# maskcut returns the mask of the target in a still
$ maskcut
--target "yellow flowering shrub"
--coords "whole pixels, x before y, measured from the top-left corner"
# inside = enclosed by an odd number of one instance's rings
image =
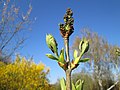
[[[46,69],[44,65],[45,64],[39,63],[41,64],[36,64],[32,61],[28,61],[24,58],[19,58],[21,57],[17,56],[15,61],[14,62],[14,63],[9,64],[5,64],[2,62],[0,62],[0,90],[47,90],[48,87],[49,89],[48,79],[47,81],[46,75],[48,74],[49,70],[50,69]]]

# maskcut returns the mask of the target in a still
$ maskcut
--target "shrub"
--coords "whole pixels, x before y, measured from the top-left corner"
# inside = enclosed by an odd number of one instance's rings
[[[49,87],[48,80],[46,77],[47,73],[48,75],[49,69],[46,69],[44,64],[41,63],[37,64],[36,64],[32,61],[28,61],[24,58],[19,58],[21,57],[17,56],[15,61],[13,62],[15,63],[7,64],[6,64],[2,62],[0,62],[0,88],[3,90],[22,90],[20,89],[24,90],[22,89],[27,90],[45,90],[45,88],[47,89]]]

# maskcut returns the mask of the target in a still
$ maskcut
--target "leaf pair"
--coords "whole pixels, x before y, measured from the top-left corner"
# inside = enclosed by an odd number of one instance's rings
[[[89,61],[89,58],[87,58],[81,59],[81,58],[83,54],[81,52],[79,56],[78,55],[78,51],[76,50],[74,50],[74,55],[73,53],[74,59],[71,63],[71,68],[72,70],[76,68],[78,67],[76,66],[78,66],[80,62],[85,62]]]
[[[82,55],[88,51],[89,49],[89,41],[85,38],[83,38],[80,43],[79,46],[80,52],[81,50],[81,55]]]
[[[53,60],[56,60],[58,62],[59,66],[65,70],[66,70],[66,63],[64,59],[64,50],[63,48],[60,52],[60,55],[56,56],[54,56],[51,54],[46,54],[47,57]]]
[[[81,53],[78,57],[78,51],[76,50],[74,50],[74,56],[73,54],[74,58],[74,62],[75,64],[79,64],[81,62],[85,62],[89,61],[89,58],[87,58],[81,59],[82,55]]]
[[[78,57],[78,51],[76,50],[74,50],[74,57],[75,61],[74,59],[74,64],[79,64],[79,62],[86,62],[90,59],[86,58],[82,59],[80,58],[84,55],[83,54],[87,52],[89,48],[89,41],[85,38],[83,38],[80,43],[79,45],[80,55]]]
[[[65,79],[63,78],[59,80],[61,81],[60,82],[61,90],[66,90],[66,88]]]
[[[79,79],[74,85],[72,82],[72,90],[83,90],[83,87],[84,81]]]
[[[72,90],[83,90],[83,87],[84,81],[79,79],[75,84],[73,82],[72,85]],[[66,90],[66,86],[65,79],[63,78],[59,80],[61,81],[60,82],[61,90]]]
[[[65,62],[64,57],[64,50],[63,48],[60,52],[60,55],[58,57],[54,56],[51,54],[46,54],[47,57],[53,60],[55,60],[59,62],[64,63]]]

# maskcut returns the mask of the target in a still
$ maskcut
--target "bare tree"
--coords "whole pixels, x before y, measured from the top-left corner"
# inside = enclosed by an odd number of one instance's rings
[[[6,0],[1,0],[0,3],[0,52],[2,57],[2,61],[4,61],[11,57],[15,51],[19,49],[22,44],[23,44],[26,39],[26,36],[25,38],[24,33],[25,33],[27,29],[28,31],[28,26],[31,22],[31,20],[29,18],[32,8],[32,7],[29,3],[28,7],[29,6],[27,11],[21,12],[21,11],[20,7],[15,4],[18,2],[17,0],[13,2],[14,1]]]

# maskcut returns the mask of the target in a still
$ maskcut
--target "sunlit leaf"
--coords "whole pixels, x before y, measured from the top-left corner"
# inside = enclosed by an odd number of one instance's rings
[[[90,60],[89,58],[86,58],[79,60],[79,62],[86,62]]]
[[[66,88],[65,79],[63,78],[61,79],[60,80],[61,90],[66,90]]]
[[[74,58],[77,58],[78,54],[78,51],[76,50],[74,50]]]
[[[50,34],[47,34],[46,37],[46,43],[53,53],[57,56],[58,56],[58,50],[57,45],[58,45],[55,38]]]
[[[51,54],[46,54],[47,57],[53,60],[57,60],[59,59]]]
[[[76,88],[73,82],[72,84],[72,90],[76,90]]]
[[[59,61],[60,62],[64,63],[64,50],[63,48],[60,52]]]

